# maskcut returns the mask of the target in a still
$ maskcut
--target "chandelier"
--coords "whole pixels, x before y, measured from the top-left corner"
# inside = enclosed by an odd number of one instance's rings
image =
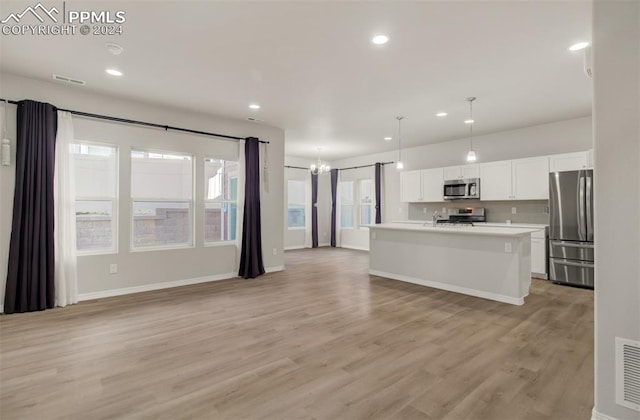
[[[313,175],[322,175],[327,174],[329,173],[331,169],[330,165],[325,162],[321,161],[320,157],[318,156],[317,162],[310,165],[310,170]],[[318,152],[320,152],[321,148],[318,148]]]

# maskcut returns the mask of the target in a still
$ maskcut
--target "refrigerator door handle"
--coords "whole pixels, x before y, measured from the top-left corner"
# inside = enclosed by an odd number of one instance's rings
[[[586,220],[585,213],[585,178],[581,172],[579,179],[578,198],[578,216],[577,220],[578,234],[580,240],[586,241],[586,226],[584,226],[584,221]]]
[[[574,248],[585,248],[594,249],[594,244],[585,244],[575,243],[560,241],[552,241],[549,243],[553,246],[569,247]]]
[[[558,260],[554,260],[553,263],[556,264],[562,265],[579,267],[588,268],[594,268],[594,264],[587,263],[583,263],[567,261]]]
[[[589,175],[586,179],[586,205],[585,203],[586,211],[586,240],[593,240],[593,231],[592,208],[592,179]]]

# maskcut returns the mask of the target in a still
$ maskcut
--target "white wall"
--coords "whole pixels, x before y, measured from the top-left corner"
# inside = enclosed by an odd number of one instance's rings
[[[311,238],[306,238],[306,234],[304,229],[288,228],[286,210],[288,201],[287,188],[287,181],[292,180],[306,181],[310,189],[310,173],[308,169],[285,168],[284,173],[284,243],[285,249],[297,249],[302,248],[311,243]],[[330,197],[330,175],[326,174],[318,177],[318,199],[317,203],[318,225],[318,246],[330,246],[331,195]],[[285,156],[285,166],[293,166],[301,168],[308,168],[313,159],[309,159]],[[310,206],[311,200],[311,192],[309,188],[307,195],[307,201]],[[312,223],[308,219],[306,223]]]
[[[137,147],[189,153],[196,155],[196,209],[202,208],[204,187],[202,160],[206,156],[234,159],[238,157],[238,143],[213,138],[79,118],[74,118],[75,137],[79,139],[116,144],[119,148],[119,188],[120,200],[118,208],[120,227],[117,254],[79,257],[78,265],[80,294],[85,294],[187,279],[215,277],[231,274],[236,251],[232,245],[203,247],[203,212],[196,213],[195,234],[195,247],[177,250],[129,252],[130,245],[130,148]],[[220,133],[242,137],[254,136],[269,141],[269,192],[262,190],[262,237],[265,268],[277,269],[283,267],[283,194],[284,132],[278,128],[154,105],[95,94],[82,88],[29,79],[7,74],[0,74],[0,96],[13,100],[30,99],[52,103],[58,107]],[[0,289],[4,292],[11,219],[15,165],[0,168],[0,234]],[[15,106],[9,106],[9,120],[10,136],[15,154]],[[109,275],[110,263],[118,263],[118,274]]]
[[[640,120],[640,2],[594,1],[593,16],[594,122],[595,188],[595,243],[596,249],[595,272],[595,408],[596,416],[600,415],[618,419],[640,419],[640,413],[618,405],[615,401],[615,359],[614,354],[615,336],[640,341]]]
[[[587,150],[592,147],[592,125],[591,116],[485,135],[474,138],[474,148],[477,153],[479,162],[485,162],[545,155]],[[416,147],[402,150],[402,159],[406,170],[424,169],[465,164],[465,160],[469,145],[468,138],[458,140]],[[394,164],[383,166],[383,198],[382,208],[383,222],[398,220],[405,220],[409,218],[409,204],[400,202],[400,176]],[[354,157],[334,162],[334,167],[339,168],[371,164],[377,162],[397,161],[398,157],[397,151]],[[343,246],[361,247],[365,244],[364,235],[354,236],[343,236]],[[348,171],[343,171],[340,177],[349,176]],[[575,77],[582,77],[581,72]]]

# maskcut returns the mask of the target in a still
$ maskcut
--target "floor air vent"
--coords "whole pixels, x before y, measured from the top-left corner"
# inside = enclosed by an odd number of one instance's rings
[[[86,82],[81,80],[55,74],[53,74],[52,77],[54,80],[63,82],[75,85],[79,85],[83,86],[86,85]]]
[[[640,342],[616,337],[616,403],[636,411],[640,411]]]

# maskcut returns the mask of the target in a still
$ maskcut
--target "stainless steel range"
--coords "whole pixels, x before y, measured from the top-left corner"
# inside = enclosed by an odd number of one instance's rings
[[[453,226],[455,227],[460,226],[473,226],[473,222],[486,222],[485,212],[485,208],[462,208],[460,209],[454,209],[456,212],[448,214],[448,219],[437,219],[438,215],[434,215],[434,219],[436,219],[436,225]]]

